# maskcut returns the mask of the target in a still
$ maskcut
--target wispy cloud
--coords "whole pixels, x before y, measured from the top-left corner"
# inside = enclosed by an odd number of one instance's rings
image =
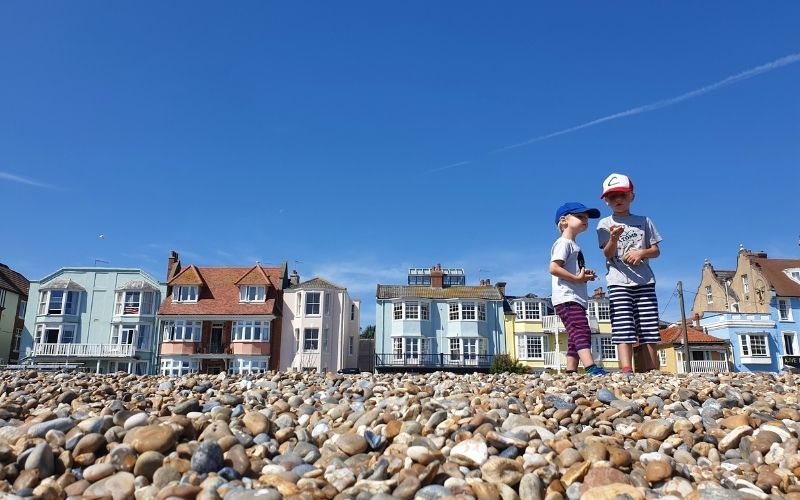
[[[519,143],[503,147],[493,151],[495,153],[514,149],[588,128],[597,125],[622,118],[659,110],[682,102],[720,89],[788,65],[800,62],[800,53],[795,53],[728,77],[711,84],[685,93],[677,96],[609,115],[568,128],[536,137]]]
[[[6,172],[0,171],[0,180],[4,180],[38,187],[48,189],[60,189],[58,187],[44,183],[34,180],[12,174]]]
[[[800,53],[795,53],[780,58],[773,61],[744,71],[703,87],[673,97],[608,115],[574,126],[539,136],[514,144],[502,147],[491,151],[486,154],[495,154],[519,148],[578,131],[615,120],[662,109],[717,90],[786,66],[800,62]],[[458,162],[429,170],[423,173],[429,174],[459,167],[476,162],[476,160]]]

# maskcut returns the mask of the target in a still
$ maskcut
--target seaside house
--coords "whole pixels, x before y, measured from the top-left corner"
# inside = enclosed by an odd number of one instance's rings
[[[346,288],[319,277],[299,283],[299,273],[293,271],[289,278],[289,287],[283,290],[283,299],[282,340],[279,366],[281,370],[314,370],[320,372],[358,369],[359,346],[360,301],[351,298]]]
[[[535,370],[542,370],[546,369],[563,370],[566,366],[567,335],[563,324],[556,314],[549,298],[538,297],[532,293],[524,296],[506,296],[504,307],[506,314],[506,344],[512,357]],[[598,289],[587,304],[587,318],[592,332],[591,347],[595,363],[609,369],[619,368],[616,346],[611,342],[611,333],[609,303],[602,290]]]
[[[765,252],[753,252],[741,247],[737,256],[736,270],[732,271],[716,271],[708,260],[704,263],[701,280],[693,305],[693,313],[700,317],[700,323],[707,334],[730,341],[735,371],[777,371],[783,367],[783,356],[795,356],[800,354],[798,342],[800,311],[800,259],[770,259]]]
[[[26,309],[19,360],[36,365],[63,364],[79,367],[99,373],[109,373],[121,370],[137,374],[153,373],[156,357],[157,340],[156,331],[156,314],[158,305],[166,290],[165,285],[140,269],[87,267],[61,268],[43,279],[30,282],[30,295],[37,302]]]
[[[24,326],[24,319],[26,314],[29,290],[29,281],[22,274],[9,268],[6,264],[0,263],[0,364],[13,364],[17,363],[19,356],[20,343]]]
[[[167,375],[181,375],[194,372],[207,373],[261,373],[279,367],[280,336],[272,333],[281,331],[281,311],[283,291],[288,282],[286,263],[279,267],[264,267],[259,263],[249,267],[203,267],[192,265],[183,268],[178,255],[174,250],[168,259],[166,295],[159,309],[161,338],[160,349],[160,373]]]
[[[495,355],[506,352],[503,318],[503,297],[501,292],[486,279],[476,286],[466,285],[466,277],[462,268],[443,268],[439,265],[429,268],[410,268],[407,285],[377,285],[377,298],[375,343],[376,371],[426,371],[443,370],[459,372],[488,371]]]
[[[730,352],[730,346],[728,341],[708,334],[700,327],[687,324],[687,331],[690,361],[690,371],[699,373],[706,372],[730,372],[732,368]],[[661,341],[657,347],[659,357],[660,371],[668,373],[685,373],[683,332],[680,324],[674,324],[660,331]],[[642,359],[642,349],[636,349],[637,361]]]

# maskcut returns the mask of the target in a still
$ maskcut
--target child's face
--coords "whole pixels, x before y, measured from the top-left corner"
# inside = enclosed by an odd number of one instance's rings
[[[583,213],[579,213],[577,214],[569,214],[565,216],[567,223],[567,227],[571,229],[575,235],[576,234],[585,231],[588,227],[588,218],[587,214]]]
[[[626,215],[630,214],[630,206],[634,198],[634,193],[630,192],[612,192],[605,196],[604,200],[609,207],[615,214]]]

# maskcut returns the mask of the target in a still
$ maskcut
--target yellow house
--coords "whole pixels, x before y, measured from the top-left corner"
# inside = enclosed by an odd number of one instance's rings
[[[690,365],[690,370],[697,373],[708,372],[732,372],[732,366],[730,362],[732,358],[729,354],[729,344],[727,340],[708,335],[703,330],[687,325],[687,333],[689,345]],[[660,371],[668,373],[685,373],[682,329],[680,324],[675,324],[661,331],[661,343],[656,347],[659,357]],[[636,366],[643,366],[642,349],[636,349]]]
[[[542,371],[547,369],[562,370],[566,368],[567,335],[562,323],[555,313],[549,298],[539,297],[533,294],[522,296],[505,296],[504,307],[506,342],[508,354],[533,370]],[[592,332],[592,350],[596,363],[610,369],[617,369],[619,365],[616,346],[611,343],[611,330],[608,300],[600,289],[588,303],[587,314]]]

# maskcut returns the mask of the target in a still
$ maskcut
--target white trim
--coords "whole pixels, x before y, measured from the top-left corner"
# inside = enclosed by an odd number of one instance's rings
[[[173,287],[172,296],[173,302],[178,303],[197,303],[199,296],[199,289],[198,285],[177,285]],[[181,298],[185,289],[187,291],[185,300]]]
[[[39,308],[37,312],[37,316],[76,316],[80,314],[81,298],[82,293],[77,290],[72,290],[66,289],[64,290],[42,290],[40,293],[40,299]],[[53,293],[62,293],[60,304],[60,312],[51,312],[51,299]],[[67,311],[67,301],[71,293],[74,300],[71,312]]]
[[[239,303],[262,303],[266,301],[266,285],[239,285],[240,295]],[[251,292],[256,292],[252,294]]]
[[[770,320],[754,319],[750,320],[746,319],[732,319],[730,320],[722,320],[708,325],[704,325],[705,329],[710,331],[712,330],[734,328],[740,327],[759,328],[773,328],[776,326],[776,322]]]
[[[777,298],[777,317],[780,322],[793,322],[793,315],[792,308],[791,299],[786,297]],[[786,317],[781,317],[781,306],[782,302],[786,307]]]
[[[748,364],[771,364],[772,362],[769,343],[769,334],[765,332],[757,333],[749,333],[743,332],[738,334],[739,336],[739,351],[741,362]],[[758,337],[763,339],[763,349],[765,354],[754,355],[752,337]],[[757,346],[761,348],[762,346]]]
[[[515,334],[517,351],[517,359],[522,360],[543,360],[545,357],[545,353],[549,351],[549,334],[526,332],[521,334]],[[528,347],[531,347],[531,350],[535,351],[537,340],[539,345],[540,355],[538,356],[530,354]]]
[[[271,334],[271,322],[251,319],[243,319],[232,322],[231,333],[231,342],[269,342]]]
[[[784,355],[800,355],[800,344],[798,341],[798,334],[794,331],[785,330],[780,332],[781,336],[781,345]],[[791,347],[794,351],[792,353],[788,353],[786,347],[786,337],[792,335]]]

